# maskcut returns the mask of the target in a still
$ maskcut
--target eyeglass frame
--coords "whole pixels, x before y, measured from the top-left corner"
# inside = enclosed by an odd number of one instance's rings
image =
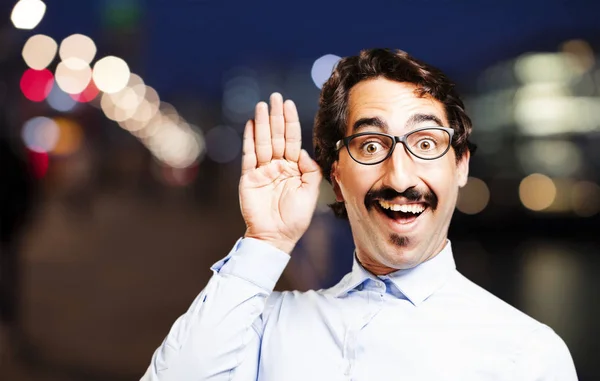
[[[394,152],[397,143],[402,143],[405,149],[413,156],[422,160],[436,160],[444,156],[451,148],[455,130],[451,128],[439,126],[431,126],[427,127],[424,127],[413,130],[401,136],[397,136],[385,133],[368,131],[366,132],[360,132],[343,138],[337,141],[335,145],[335,148],[337,152],[344,146],[345,146],[349,155],[353,160],[362,165],[376,165],[381,163],[388,159]],[[433,158],[423,158],[415,154],[408,146],[406,139],[411,134],[421,131],[432,129],[443,130],[449,134],[449,143],[445,151],[438,156]],[[392,146],[386,156],[381,160],[371,163],[363,163],[354,158],[349,149],[349,142],[353,139],[360,136],[364,136],[367,135],[373,135],[384,136],[392,139]]]

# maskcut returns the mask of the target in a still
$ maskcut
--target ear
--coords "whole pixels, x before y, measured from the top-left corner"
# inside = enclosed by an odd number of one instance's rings
[[[467,149],[463,156],[459,160],[457,164],[457,170],[458,184],[461,188],[465,186],[468,180],[469,171],[470,151]]]
[[[338,181],[338,163],[339,162],[335,161],[332,166],[332,170],[331,173],[330,178],[336,198],[337,203],[338,202],[342,202],[344,201],[343,197]]]

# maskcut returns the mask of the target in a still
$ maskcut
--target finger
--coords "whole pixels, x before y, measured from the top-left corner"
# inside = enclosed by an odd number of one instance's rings
[[[266,164],[272,160],[272,147],[270,127],[268,111],[268,105],[264,102],[260,102],[256,105],[255,114],[254,129],[255,145],[255,149],[258,165]]]
[[[296,107],[293,101],[287,99],[284,104],[285,132],[285,158],[291,161],[298,162],[301,150],[301,132],[299,119]]]
[[[318,187],[322,179],[321,171],[319,166],[309,155],[306,150],[302,149],[300,155],[298,165],[299,169],[301,173],[303,183],[310,187]]]
[[[285,131],[283,105],[283,98],[281,94],[277,93],[272,93],[270,100],[270,122],[271,130],[272,152],[273,159],[281,159],[284,157],[285,145]]]
[[[255,151],[254,134],[254,122],[250,119],[245,126],[243,137],[242,158],[242,175],[249,170],[255,169],[257,165],[257,160]]]

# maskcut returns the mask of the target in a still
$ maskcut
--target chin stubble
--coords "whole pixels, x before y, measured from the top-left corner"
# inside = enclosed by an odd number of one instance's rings
[[[403,248],[408,246],[410,241],[408,237],[397,235],[399,234],[392,233],[390,236],[390,240],[392,244],[398,247]]]

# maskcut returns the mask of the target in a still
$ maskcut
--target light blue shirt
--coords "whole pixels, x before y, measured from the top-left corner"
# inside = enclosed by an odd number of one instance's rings
[[[563,341],[553,330],[529,317],[468,280],[456,270],[450,243],[436,256],[412,269],[398,271],[386,276],[373,276],[355,260],[352,271],[331,289],[305,292],[272,292],[289,259],[288,255],[267,244],[251,239],[238,240],[230,254],[212,267],[214,275],[186,313],[176,321],[167,337],[154,354],[150,365],[142,380],[151,381],[219,380],[260,381],[356,380],[465,381],[477,380],[516,381],[575,381],[577,377],[570,353]]]

